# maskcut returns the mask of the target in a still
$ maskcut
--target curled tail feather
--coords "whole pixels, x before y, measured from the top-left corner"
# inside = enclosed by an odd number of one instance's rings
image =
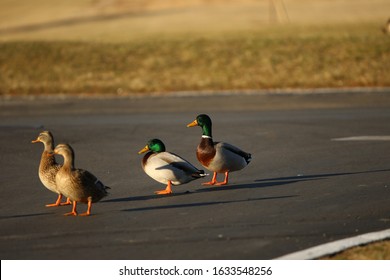
[[[247,154],[244,158],[248,165],[250,163],[252,159],[252,155],[251,154]]]

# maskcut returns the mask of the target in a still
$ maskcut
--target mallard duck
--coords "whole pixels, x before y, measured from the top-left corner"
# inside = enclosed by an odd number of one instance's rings
[[[146,174],[155,180],[159,182],[167,185],[165,190],[156,191],[155,193],[160,195],[172,193],[172,185],[180,185],[202,177],[206,176],[203,170],[198,169],[186,160],[176,154],[166,151],[164,143],[158,139],[153,139],[148,142],[146,146],[138,152],[140,154],[148,152],[142,159],[142,167]]]
[[[54,139],[52,133],[49,131],[44,131],[39,134],[36,140],[33,140],[32,143],[38,143],[40,142],[44,144],[44,150],[41,157],[38,174],[41,181],[44,186],[51,191],[57,193],[58,197],[55,203],[47,204],[46,207],[51,207],[58,206],[67,205],[71,204],[69,197],[65,203],[61,203],[62,195],[59,191],[56,184],[55,177],[57,173],[61,166],[61,165],[56,162],[55,158],[48,155],[53,152],[54,144]]]
[[[55,147],[53,155],[56,154],[63,156],[64,160],[63,166],[61,167],[56,176],[56,183],[61,193],[70,198],[73,203],[72,212],[67,213],[64,215],[72,215],[77,216],[78,214],[76,210],[77,204],[79,202],[87,203],[88,205],[87,211],[80,216],[87,216],[91,214],[92,203],[98,202],[99,200],[108,195],[107,190],[110,188],[106,186],[98,179],[94,175],[87,171],[82,169],[76,169],[74,165],[74,152],[71,146],[67,144],[60,144]]]
[[[247,166],[251,160],[251,154],[247,153],[236,147],[230,144],[222,142],[214,142],[212,136],[212,122],[209,116],[205,114],[202,114],[197,116],[193,122],[187,125],[187,127],[201,126],[202,130],[202,138],[200,143],[197,148],[196,154],[199,161],[204,167],[214,172],[213,177],[211,181],[203,184],[204,185],[224,185],[228,184],[229,174],[231,172],[240,170]],[[217,182],[217,173],[225,173],[225,178],[223,182]]]

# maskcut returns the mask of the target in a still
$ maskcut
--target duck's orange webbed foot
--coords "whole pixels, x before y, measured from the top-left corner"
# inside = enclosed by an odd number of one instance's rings
[[[79,214],[76,212],[72,212],[74,211],[64,214],[64,216],[76,216]]]
[[[155,194],[162,195],[172,194],[172,191],[162,190],[160,191],[155,191]]]
[[[63,203],[60,203],[60,207],[61,206],[71,205],[72,203],[70,200],[70,198],[67,198],[67,201]]]
[[[79,215],[82,216],[90,216],[91,214],[92,201],[90,199],[88,202],[88,207],[86,212]]]
[[[55,207],[60,206],[61,202],[60,204],[62,197],[62,196],[63,195],[59,194],[57,199],[55,203],[51,204],[44,205],[47,207]]]
[[[60,204],[54,203],[52,204],[47,204],[44,206],[49,207],[55,207],[60,206]]]
[[[90,216],[91,213],[90,212],[86,212],[79,215],[80,216]]]
[[[77,216],[78,214],[76,210],[77,202],[75,201],[73,201],[73,207],[71,212],[64,214],[66,216]]]
[[[222,182],[217,182],[215,185],[219,186],[226,185],[228,184],[229,172],[225,172],[225,180]]]
[[[203,183],[201,184],[206,186],[210,185],[214,185],[217,184],[216,177],[217,179],[217,172],[214,172],[212,180],[208,182]]]
[[[171,183],[171,181],[168,181],[168,184],[165,190],[156,191],[155,194],[162,195],[172,194]]]

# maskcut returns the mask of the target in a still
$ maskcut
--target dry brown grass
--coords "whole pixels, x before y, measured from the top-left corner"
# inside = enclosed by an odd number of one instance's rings
[[[262,32],[230,33],[223,36],[203,37],[170,37],[157,39],[149,38],[126,43],[68,42],[63,41],[51,42],[11,42],[0,44],[0,94],[77,93],[137,93],[204,90],[233,90],[291,88],[346,87],[367,86],[371,87],[390,86],[390,75],[385,62],[390,60],[387,42],[380,33],[373,35],[366,31],[363,36],[361,28],[357,29],[346,26],[343,30],[325,31],[318,35],[314,29],[303,29],[300,36],[288,36],[284,34],[285,30],[276,30],[272,34]]]
[[[390,77],[386,67],[390,61],[388,49],[389,38],[383,35],[380,30],[390,9],[390,2],[386,0],[317,0],[284,0],[290,22],[286,23],[286,18],[280,17],[284,24],[274,24],[268,1],[246,0],[166,0],[57,0],[55,6],[51,0],[2,0],[0,6],[0,94],[77,93],[155,92],[195,90],[217,90],[320,87],[390,86]]]
[[[355,247],[334,255],[321,258],[323,260],[390,260],[390,241],[385,241],[377,242],[361,246]]]

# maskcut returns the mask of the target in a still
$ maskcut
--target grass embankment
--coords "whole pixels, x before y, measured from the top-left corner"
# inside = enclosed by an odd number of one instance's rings
[[[325,260],[390,260],[390,241],[381,241],[366,245],[354,247],[332,256],[328,256],[320,259]]]
[[[141,38],[132,41],[112,43],[100,42],[38,41],[13,41],[0,43],[0,94],[103,93],[115,93],[119,92],[134,93],[197,90],[231,90],[283,88],[349,87],[360,86],[390,86],[390,73],[387,68],[390,61],[389,43],[390,39],[382,34],[375,25],[359,26],[327,26],[315,28],[304,28],[279,26],[257,32],[252,31],[201,36],[167,36],[159,38]]]

